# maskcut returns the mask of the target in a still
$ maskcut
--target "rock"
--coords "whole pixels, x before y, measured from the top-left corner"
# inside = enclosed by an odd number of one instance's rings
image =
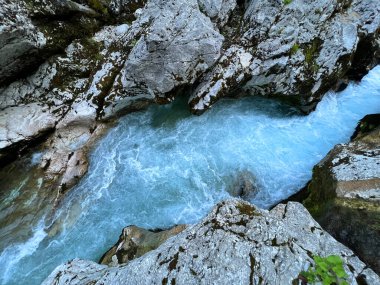
[[[321,162],[313,168],[313,177],[308,189],[310,195],[304,203],[319,223],[331,234],[340,241],[354,250],[360,258],[370,265],[376,272],[380,273],[380,146],[380,126],[368,133],[361,133],[350,143],[335,146]],[[366,117],[367,122],[374,116]],[[359,122],[359,128],[363,124]]]
[[[0,86],[7,83],[11,80],[21,76],[25,76],[30,70],[34,70],[47,58],[53,54],[61,51],[73,40],[90,34],[99,29],[100,23],[96,18],[102,16],[98,12],[92,9],[85,3],[81,4],[70,0],[52,0],[30,1],[24,0],[18,1],[0,0]]]
[[[237,5],[237,1],[235,0],[198,0],[198,4],[200,8],[200,11],[210,18],[213,22],[215,22],[218,28],[222,28],[228,21]]]
[[[36,103],[30,104],[29,105],[10,107],[0,113],[0,159],[4,160],[14,155],[13,151],[15,148],[18,152],[22,151],[24,146],[28,144],[29,141],[37,139],[45,135],[54,130],[57,119],[53,114],[51,114],[46,106],[42,106]]]
[[[116,267],[109,267],[92,262],[76,259],[55,269],[43,284],[121,284],[291,284],[297,281],[298,275],[302,270],[306,270],[312,263],[312,255],[326,256],[334,254],[341,256],[345,263],[344,267],[349,276],[349,284],[357,284],[364,281],[368,284],[378,284],[380,280],[378,276],[356,257],[352,251],[335,240],[319,226],[301,204],[291,202],[286,205],[280,204],[270,211],[257,209],[252,205],[241,200],[230,200],[220,203],[214,207],[210,214],[197,224],[189,227],[176,236],[168,240],[155,250],[151,251],[139,258],[131,261],[126,265],[120,265]]]
[[[238,93],[275,97],[294,104],[306,113],[310,112],[326,91],[334,87],[337,81],[342,78],[359,79],[380,61],[379,50],[380,6],[371,0],[340,1],[336,0],[316,1],[294,0],[287,4],[283,1],[261,0],[247,1],[241,14],[234,15],[235,19],[226,24],[223,31],[227,33],[232,45],[227,45],[226,50],[218,62],[200,81],[200,85],[193,91],[189,103],[194,113],[202,113],[221,97],[232,96]]]
[[[17,1],[1,0],[1,5],[0,56],[0,86],[0,117],[4,118],[11,108],[36,104],[46,111],[45,117],[55,121],[55,126],[50,129],[54,131],[79,121],[89,130],[101,123],[108,122],[126,113],[144,108],[152,102],[167,103],[186,88],[192,92],[189,103],[194,113],[201,113],[221,97],[245,93],[254,95],[275,96],[295,104],[305,111],[310,111],[325,92],[346,75],[355,64],[361,74],[374,65],[380,56],[378,51],[380,19],[379,7],[371,0],[340,1],[336,0],[317,1],[295,0],[288,5],[280,1],[193,0],[189,1],[135,0],[65,0]],[[0,135],[0,141],[8,141],[13,147],[0,145],[0,152],[12,153],[15,158],[20,150],[32,145],[40,136],[32,135],[25,138],[21,136],[18,143]],[[44,133],[45,127],[40,123],[41,128],[36,134]],[[14,82],[14,77],[22,77]]]
[[[369,114],[371,115],[367,115],[362,119],[361,119],[356,128],[354,133],[351,137],[351,140],[355,139],[359,139],[364,136],[369,132],[373,131],[376,128],[380,126],[380,114]]]
[[[99,263],[111,266],[127,263],[133,259],[137,258],[152,250],[156,249],[158,247],[169,238],[180,233],[181,232],[186,229],[186,225],[179,225],[166,230],[160,230],[156,231],[146,230],[135,226],[131,226],[124,228],[117,243],[103,255],[99,262]]]
[[[141,10],[137,19],[131,26],[131,35],[135,34],[132,50],[120,72],[115,79],[109,96],[105,98],[106,104],[111,104],[111,108],[120,101],[139,97],[143,94],[150,94],[150,98],[161,103],[170,102],[176,90],[181,87],[193,84],[197,78],[215,63],[220,55],[223,38],[215,29],[210,19],[200,12],[197,1],[160,1],[156,0],[147,2],[145,7]]]
[[[258,187],[256,178],[251,172],[247,171],[242,171],[240,172],[239,172],[234,180],[233,184],[226,190],[234,197],[240,197],[248,201],[254,198],[257,194],[259,190]]]
[[[17,76],[26,67],[36,63],[37,62],[36,58],[39,50],[43,48],[46,44],[47,40],[43,34],[33,25],[25,7],[21,1],[1,0],[0,3],[0,86],[8,79]]]

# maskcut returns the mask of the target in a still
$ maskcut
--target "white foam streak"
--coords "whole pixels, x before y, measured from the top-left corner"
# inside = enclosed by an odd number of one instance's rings
[[[2,284],[6,284],[17,272],[18,268],[18,263],[24,258],[33,254],[38,248],[41,242],[47,235],[44,229],[44,224],[42,219],[41,221],[35,229],[32,237],[28,239],[25,243],[13,245],[5,249],[0,255],[0,280]]]

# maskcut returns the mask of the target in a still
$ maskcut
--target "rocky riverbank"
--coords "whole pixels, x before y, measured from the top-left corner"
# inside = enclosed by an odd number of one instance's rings
[[[187,228],[183,232],[168,240],[156,249],[124,265],[109,267],[92,262],[77,259],[59,267],[45,280],[44,285],[55,284],[161,284],[298,284],[298,276],[301,271],[305,270],[313,263],[312,259],[313,255],[324,256],[333,254],[341,256],[344,261],[344,268],[348,275],[349,284],[378,284],[380,279],[377,275],[355,256],[352,251],[335,240],[316,223],[307,211],[301,204],[292,202],[281,204],[270,211],[261,210],[248,203],[241,200],[228,200],[215,206],[211,213],[200,222]]]
[[[379,48],[380,8],[371,0],[339,1],[335,0],[323,1],[248,1],[223,0],[211,1],[166,1],[154,0],[64,1],[46,0],[37,2],[1,0],[0,63],[1,84],[0,93],[0,159],[3,165],[21,154],[33,144],[44,141],[43,148],[49,148],[40,165],[47,175],[58,183],[59,194],[69,188],[87,171],[86,150],[102,132],[106,122],[127,112],[143,108],[151,102],[168,103],[178,94],[186,91],[190,97],[189,105],[194,113],[201,113],[220,97],[246,93],[265,96],[274,96],[291,103],[308,112],[313,109],[324,93],[343,79],[359,78],[379,61]]]
[[[240,283],[245,284],[299,284],[298,274],[312,263],[312,257],[336,254],[343,258],[346,270],[350,276],[349,284],[377,284],[380,280],[378,276],[355,256],[353,252],[335,240],[327,232],[354,250],[357,255],[378,272],[379,248],[378,214],[379,206],[379,172],[380,156],[378,152],[380,133],[378,114],[367,116],[360,121],[350,143],[338,145],[314,168],[313,177],[306,191],[308,195],[305,204],[324,229],[316,222],[301,204],[290,202],[280,204],[270,211],[261,210],[242,200],[230,200],[218,204],[204,220],[178,234],[176,229],[160,233],[154,233],[133,227],[125,228],[117,244],[104,255],[102,262],[116,267],[105,267],[92,262],[77,259],[59,267],[51,274],[44,284],[80,284],[84,282],[150,284],[193,284],[215,282],[222,284]],[[150,236],[149,240],[154,240],[154,246],[147,250],[146,236]],[[156,243],[157,240],[165,241],[170,236],[174,236],[155,249],[161,242]],[[162,233],[165,239],[158,238]],[[141,256],[138,252],[146,253]]]
[[[309,196],[304,203],[322,227],[340,241],[352,249],[376,271],[380,273],[380,143],[380,125],[379,114],[366,117],[360,121],[352,142],[335,146],[321,162],[314,167],[312,180],[308,187]]]
[[[146,0],[62,0],[20,1],[0,0],[0,179],[6,181],[11,173],[31,189],[27,194],[29,201],[17,196],[17,187],[11,181],[1,184],[14,190],[16,199],[6,197],[0,218],[5,221],[2,228],[1,245],[10,243],[15,232],[20,233],[14,241],[23,240],[32,234],[30,227],[44,218],[47,222],[44,234],[53,236],[60,231],[60,221],[50,221],[64,195],[88,170],[87,154],[94,144],[121,115],[145,108],[151,103],[164,104],[171,102],[180,94],[188,97],[187,105],[193,114],[202,114],[220,98],[246,95],[274,97],[293,105],[305,113],[310,113],[329,89],[342,90],[349,80],[358,80],[380,61],[380,6],[373,0],[276,1],[200,0],[182,1]],[[312,264],[312,256],[336,254],[342,258],[351,284],[378,284],[380,278],[359,259],[363,260],[379,273],[379,198],[379,129],[371,118],[367,123],[362,122],[352,142],[337,146],[316,166],[305,205],[327,232],[316,223],[301,204],[293,203],[277,206],[271,211],[261,210],[241,200],[231,200],[219,203],[205,219],[172,238],[167,235],[141,231],[122,235],[118,244],[105,255],[103,261],[117,266],[112,268],[81,260],[75,260],[56,269],[44,284],[80,284],[88,282],[147,284],[188,284],[217,282],[222,284],[241,283],[274,283],[285,284],[297,282],[298,274]],[[242,172],[237,183],[232,183],[230,193],[250,199],[260,191],[254,174]],[[32,199],[38,205],[37,210],[30,214],[29,203]],[[332,238],[328,232],[355,251],[353,252]],[[29,151],[38,150],[36,159]],[[19,225],[29,225],[28,231]]]

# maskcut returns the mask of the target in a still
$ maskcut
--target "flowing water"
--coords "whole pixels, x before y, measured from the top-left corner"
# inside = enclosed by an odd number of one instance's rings
[[[194,223],[203,217],[217,201],[229,197],[227,190],[237,173],[248,171],[255,175],[261,192],[251,201],[262,207],[268,207],[299,190],[311,178],[312,168],[336,144],[348,141],[358,121],[366,114],[380,112],[380,66],[370,72],[358,86],[353,84],[339,94],[331,93],[326,95],[315,111],[308,116],[302,116],[293,109],[278,102],[260,98],[247,98],[236,100],[222,100],[211,110],[199,117],[190,115],[180,100],[169,106],[152,106],[146,111],[128,115],[98,143],[91,155],[89,172],[65,199],[62,208],[57,214],[55,222],[62,228],[57,234],[49,236],[42,221],[33,229],[32,236],[26,242],[7,246],[0,255],[0,284],[39,284],[57,265],[76,257],[97,260],[117,239],[123,227],[132,224],[148,228],[163,228],[182,223]]]

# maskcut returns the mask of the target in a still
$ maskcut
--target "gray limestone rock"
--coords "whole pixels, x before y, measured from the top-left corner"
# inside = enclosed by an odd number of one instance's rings
[[[236,7],[237,5],[237,1],[235,0],[198,0],[198,4],[201,12],[208,16],[211,20],[217,24],[217,27],[222,28],[228,21],[233,11]]]
[[[140,11],[140,15],[131,27],[131,33],[135,34],[132,49],[120,72],[115,79],[113,87],[109,95],[105,100],[112,105],[125,98],[142,94],[150,95],[156,102],[167,102],[171,100],[174,92],[177,88],[193,84],[195,80],[216,62],[220,55],[223,38],[214,28],[210,19],[200,12],[197,1],[166,1],[152,0]]]
[[[8,79],[16,76],[26,67],[36,62],[35,58],[37,57],[38,51],[46,45],[47,40],[43,34],[33,25],[31,20],[28,16],[27,11],[22,1],[0,0],[0,85]]]
[[[320,224],[330,233],[339,240],[351,248],[377,272],[380,272],[380,146],[380,126],[368,133],[361,133],[350,143],[335,146],[323,160],[314,167],[312,180],[308,188],[309,196],[304,203]]]
[[[95,19],[102,16],[85,3],[81,4],[70,0],[49,0],[31,1],[23,0],[19,1],[1,0],[0,3],[0,86],[7,83],[11,80],[21,76],[25,76],[30,70],[34,70],[47,58],[55,52],[63,50],[71,41],[84,35],[92,33],[98,29],[100,23]]]
[[[297,283],[298,274],[309,267],[313,262],[311,256],[315,255],[326,256],[334,254],[339,256],[343,259],[350,284],[358,284],[360,280],[366,280],[367,284],[378,284],[380,279],[375,273],[366,267],[352,251],[336,241],[315,222],[307,211],[301,204],[291,202],[286,205],[280,204],[271,211],[261,210],[244,201],[238,200],[228,200],[215,206],[209,215],[196,225],[191,226],[176,236],[169,239],[158,248],[127,264],[114,267],[109,267],[92,262],[76,259],[56,268],[43,284],[152,284],[292,284],[293,281]]]
[[[228,46],[226,51],[215,66],[203,78],[191,96],[189,103],[194,113],[201,113],[212,105],[218,98],[233,95],[237,92],[265,96],[277,97],[294,104],[307,113],[311,111],[326,91],[333,87],[337,80],[346,75],[350,78],[358,79],[379,61],[378,46],[380,22],[380,7],[376,1],[368,0],[341,1],[333,0],[314,1],[304,0],[294,0],[288,5],[284,1],[260,0],[248,1],[244,14],[232,30],[239,35],[233,46]]]

